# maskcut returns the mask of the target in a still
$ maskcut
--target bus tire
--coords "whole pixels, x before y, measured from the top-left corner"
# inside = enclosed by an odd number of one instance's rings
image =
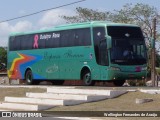
[[[33,83],[33,75],[31,70],[27,70],[27,71],[25,75],[25,80],[27,85],[32,85]]]
[[[83,74],[82,80],[83,78],[83,85],[88,86],[93,86],[95,83],[95,81],[92,81],[91,76],[91,72],[87,70],[87,72],[86,70]]]
[[[125,80],[116,80],[112,82],[114,83],[113,84],[116,86],[122,86],[125,82]]]

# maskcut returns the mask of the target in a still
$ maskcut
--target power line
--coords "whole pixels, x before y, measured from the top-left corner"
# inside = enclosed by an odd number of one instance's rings
[[[66,4],[52,8],[46,9],[39,11],[29,14],[17,17],[5,20],[1,21],[0,22],[1,23],[10,21],[22,18],[30,16],[41,13],[47,11],[60,8],[63,7],[69,6],[75,4],[86,1],[87,0],[80,0],[78,1]]]

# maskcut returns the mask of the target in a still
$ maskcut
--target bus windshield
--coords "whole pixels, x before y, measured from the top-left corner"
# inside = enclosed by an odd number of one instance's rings
[[[110,53],[111,55],[111,63],[115,64],[124,65],[139,65],[146,64],[146,50],[144,38],[142,34],[141,29],[138,27],[125,27],[127,26],[121,27],[113,26],[109,26],[107,30],[108,30],[108,35],[111,36],[112,40],[112,48]]]

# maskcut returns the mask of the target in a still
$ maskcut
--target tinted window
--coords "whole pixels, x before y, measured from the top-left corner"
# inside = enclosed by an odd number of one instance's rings
[[[102,61],[101,63],[102,59],[101,60],[102,56],[101,58],[102,55],[101,54],[102,48],[99,46],[103,45],[101,43],[100,45],[101,41],[105,40],[105,28],[103,27],[97,27],[93,28],[93,33],[94,47],[96,59],[96,62],[101,65]],[[104,47],[103,48],[104,50]]]
[[[11,51],[14,50],[14,45],[15,37],[13,36],[9,38],[9,48]]]
[[[60,46],[60,35],[61,37],[60,32],[54,32],[50,35],[52,35],[52,38],[46,40],[46,48],[56,48]]]
[[[75,42],[76,45],[74,46],[84,46],[91,45],[91,38],[90,29],[88,28],[84,28],[86,29],[77,29],[76,32],[75,37],[76,41],[75,39],[76,43]]]
[[[91,45],[91,37],[90,30],[89,28],[85,28],[83,29],[79,29],[67,30],[56,32],[51,32],[35,34],[31,34],[18,36],[14,37],[10,37],[9,44],[10,50],[20,50],[37,49],[50,48],[65,47],[80,46],[84,46]]]
[[[25,50],[32,49],[33,41],[31,38],[31,35],[26,35],[24,36],[20,36],[20,38],[19,38],[21,42],[21,50]]]
[[[38,42],[38,48],[41,49],[45,48],[45,41],[47,41],[43,39],[39,39]]]
[[[68,39],[68,46],[72,47],[70,46],[76,46],[76,30],[69,30],[68,33],[69,34]]]
[[[69,38],[70,34],[70,31],[66,31],[68,30],[64,31],[61,31],[60,45],[60,47],[67,47],[68,45]]]
[[[99,43],[100,41],[105,39],[105,28],[103,27],[97,27],[93,29],[94,45],[95,43],[96,46],[100,44]]]
[[[120,26],[108,26],[107,29],[108,31],[108,35],[114,38],[127,38],[125,37],[130,38],[142,38],[143,36],[141,29],[138,27],[131,27],[125,26],[127,27],[123,26],[122,27]]]
[[[14,45],[13,49],[16,50],[20,50],[21,46],[21,36],[16,36],[14,40],[13,47]]]
[[[99,46],[99,54],[100,52],[99,59],[99,63],[100,65],[104,65],[104,66],[108,65],[108,59],[107,46],[106,41],[102,41]]]
[[[83,29],[75,29],[71,30],[61,31],[61,34],[60,47],[65,47],[80,46],[84,46],[91,45],[91,37],[90,30],[89,28],[85,28]]]

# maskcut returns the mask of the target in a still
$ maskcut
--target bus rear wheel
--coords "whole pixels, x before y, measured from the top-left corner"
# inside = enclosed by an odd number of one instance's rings
[[[32,71],[31,70],[27,70],[27,71],[25,75],[25,80],[27,85],[32,85],[33,83],[33,78]]]
[[[113,84],[116,86],[122,86],[125,82],[125,80],[116,80],[112,82],[114,83]]]
[[[83,81],[83,85],[88,86],[93,86],[95,83],[95,81],[92,81],[91,76],[91,75],[90,71],[85,71],[83,75],[83,79],[82,77]]]

